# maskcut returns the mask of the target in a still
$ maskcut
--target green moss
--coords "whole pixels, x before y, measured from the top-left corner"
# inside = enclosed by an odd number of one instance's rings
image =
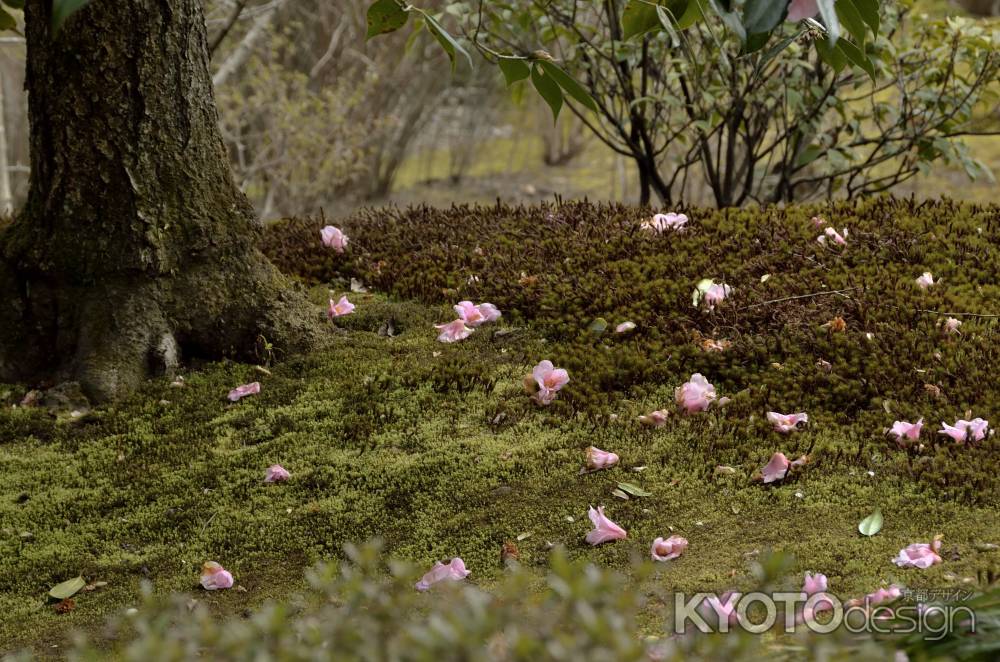
[[[472,240],[449,230],[418,243],[410,262],[363,273],[367,282],[429,302],[406,303],[371,294],[351,294],[357,313],[337,320],[319,351],[282,358],[268,376],[244,364],[216,363],[188,373],[183,389],[155,380],[130,399],[71,425],[51,419],[43,411],[9,407],[24,392],[7,386],[0,422],[0,638],[7,645],[58,643],[71,627],[95,628],[105,615],[135,602],[139,581],[149,579],[158,591],[196,591],[198,566],[207,559],[222,562],[246,590],[197,595],[219,612],[236,612],[303,587],[302,571],[315,561],[340,557],[343,543],[381,536],[392,554],[422,565],[460,554],[480,585],[491,587],[501,574],[499,555],[502,542],[529,533],[518,545],[528,568],[547,565],[550,544],[565,544],[573,557],[625,569],[633,556],[645,557],[652,538],[677,532],[691,541],[684,557],[658,567],[652,587],[693,590],[752,586],[749,561],[769,547],[795,553],[793,585],[805,569],[827,573],[831,589],[844,596],[866,593],[887,582],[941,588],[1000,569],[998,552],[977,552],[977,542],[1000,542],[1000,513],[996,512],[998,444],[993,437],[972,448],[934,443],[933,420],[962,416],[967,407],[990,419],[1000,398],[989,372],[997,333],[989,320],[968,320],[960,338],[945,341],[918,308],[990,311],[1000,260],[995,242],[996,211],[947,206],[901,220],[884,201],[870,204],[864,219],[838,208],[827,214],[852,230],[846,254],[816,253],[808,211],[769,214],[758,230],[742,213],[711,217],[694,212],[691,232],[651,239],[628,229],[642,214],[618,207],[600,229],[585,207],[566,207],[559,243],[531,233],[518,245],[474,222],[467,228],[486,249],[480,257]],[[433,324],[449,320],[456,293],[440,291],[466,281],[465,260],[486,277],[469,296],[500,303],[506,317],[454,345],[437,344]],[[671,405],[673,389],[699,369],[732,401],[725,409],[695,416],[673,416],[662,430],[641,427],[637,415]],[[572,381],[550,408],[535,407],[521,388],[521,376],[546,356],[570,368]],[[750,479],[775,450],[813,455],[808,468],[784,484],[766,488]],[[897,569],[890,560],[900,548],[944,533],[946,562],[925,571]],[[49,586],[80,573],[109,587],[79,596],[75,612],[59,616],[42,601]],[[395,245],[390,225],[412,223],[417,213],[369,217],[373,228],[352,230],[352,265],[378,257],[368,231]],[[593,549],[585,544],[587,506],[600,504],[629,531],[629,540]],[[690,290],[700,276],[723,277],[739,289],[714,315],[690,307]],[[924,453],[902,451],[881,434],[896,416],[929,419]],[[814,422],[788,438],[772,433],[762,418],[767,409],[807,409]],[[741,309],[825,285],[829,289],[860,286],[858,300],[823,298]],[[623,466],[587,476],[577,473],[590,444],[620,453]],[[633,337],[595,336],[585,328],[594,316],[640,323]],[[871,540],[857,535],[856,524],[877,506],[886,514],[886,528]],[[705,354],[692,340],[692,331],[735,340],[728,353]],[[224,398],[230,387],[253,380],[264,383],[261,394],[232,405]],[[610,494],[620,480],[638,483],[654,496],[623,502]],[[343,270],[310,293],[317,303],[347,287]],[[278,462],[293,474],[286,485],[263,486],[264,468]],[[910,283],[926,267],[943,282],[922,296]],[[848,319],[848,331],[833,335],[818,326],[837,313]],[[525,263],[542,276],[535,285],[514,285]],[[949,235],[927,225],[946,210]],[[923,382],[939,383],[946,399],[931,399]],[[573,270],[541,272],[541,264],[570,264]],[[518,211],[536,222],[552,209]],[[819,356],[835,365],[830,374],[815,368]],[[715,476],[716,465],[732,465],[735,475]],[[729,235],[759,244],[744,252]],[[649,630],[661,615],[654,604],[647,615]],[[379,333],[390,319],[397,336]],[[445,234],[451,249],[437,253]]]

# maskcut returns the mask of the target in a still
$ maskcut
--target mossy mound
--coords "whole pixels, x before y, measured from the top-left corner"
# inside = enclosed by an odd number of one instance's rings
[[[670,389],[692,373],[702,372],[722,395],[734,398],[732,433],[740,446],[751,445],[769,429],[761,415],[768,410],[808,412],[815,426],[848,426],[860,444],[887,450],[890,444],[878,435],[896,419],[952,422],[968,413],[986,418],[1000,406],[997,378],[1000,277],[1000,207],[968,205],[950,201],[918,202],[887,197],[851,204],[766,210],[684,210],[691,219],[683,232],[652,233],[639,227],[651,211],[620,206],[577,203],[528,207],[454,207],[450,209],[368,210],[343,224],[353,243],[343,257],[323,248],[317,239],[321,220],[295,219],[269,227],[266,250],[282,269],[313,282],[352,277],[400,297],[441,304],[467,299],[497,303],[511,324],[529,323],[552,343],[544,355],[571,372],[575,385],[555,407],[564,416],[582,412],[599,422],[616,411],[620,397],[647,400],[656,409],[670,401]],[[918,483],[950,488],[952,496],[977,502],[998,494],[996,444],[960,453],[967,461],[956,461],[950,440],[930,433],[923,453],[897,459]],[[733,294],[713,310],[691,304],[696,284],[707,277],[735,288]],[[847,233],[847,246],[817,242],[827,226]],[[639,325],[635,331],[619,336],[610,329],[626,319]],[[915,281],[925,271],[932,272],[938,284],[922,290]],[[942,323],[952,315],[962,323],[958,334],[946,334]],[[707,339],[732,343],[724,352],[705,351]],[[611,328],[600,336],[589,329],[592,320],[605,320]],[[816,215],[827,221],[822,229],[810,221]]]

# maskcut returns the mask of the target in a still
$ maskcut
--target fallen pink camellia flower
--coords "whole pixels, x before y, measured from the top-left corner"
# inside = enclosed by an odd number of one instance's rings
[[[453,307],[460,319],[464,321],[467,325],[474,328],[486,323],[495,321],[501,317],[500,311],[492,303],[484,303],[476,305],[469,301],[462,301]]]
[[[982,441],[986,436],[989,424],[988,421],[981,418],[976,418],[970,421],[964,420],[957,420],[953,427],[943,422],[942,423],[943,430],[939,430],[939,434],[947,435],[959,443],[963,443],[967,441]]]
[[[787,475],[791,469],[803,466],[808,462],[808,456],[804,455],[794,461],[790,461],[782,452],[775,452],[772,456],[769,461],[761,470],[761,479],[766,484],[783,480]]]
[[[856,607],[863,606],[867,612],[871,612],[876,606],[885,602],[892,602],[902,596],[902,590],[900,586],[894,584],[886,588],[880,588],[873,592],[868,594],[862,598],[858,598],[847,601],[844,605],[846,607]],[[892,617],[893,613],[891,609],[886,608],[882,608],[883,615],[876,617],[882,619]]]
[[[921,276],[916,279],[916,284],[922,289],[926,289],[934,285],[935,283],[933,276],[931,272],[924,272]]]
[[[814,575],[809,572],[805,572],[804,581],[802,592],[808,596],[817,593],[827,591],[827,578],[824,574],[818,573]]]
[[[788,7],[788,12],[785,20],[792,22],[798,22],[816,16],[819,12],[818,4],[817,0],[792,0]]]
[[[659,234],[668,229],[675,230],[681,230],[688,221],[688,217],[684,214],[669,213],[665,214],[655,214],[652,219],[644,221],[641,225],[642,229],[651,230]]]
[[[538,387],[535,398],[538,403],[544,405],[551,404],[557,394],[569,381],[568,371],[561,368],[555,368],[552,362],[544,359],[533,368],[532,375]]]
[[[911,441],[917,440],[920,435],[923,423],[923,418],[920,418],[917,423],[911,423],[904,421],[895,421],[889,433],[895,437],[898,442],[903,442],[904,439]]]
[[[345,294],[335,303],[331,297],[329,300],[329,306],[327,314],[330,319],[350,314],[354,311],[356,306],[348,300],[347,296]]]
[[[415,588],[419,591],[427,591],[435,584],[442,581],[459,581],[465,579],[471,572],[467,570],[463,560],[459,557],[455,557],[447,564],[443,564],[439,561],[415,584]]]
[[[595,528],[586,535],[585,539],[587,543],[595,546],[603,543],[626,538],[627,534],[625,530],[605,516],[603,506],[600,506],[596,509],[589,507],[588,515]]]
[[[767,413],[767,419],[778,433],[788,433],[796,430],[799,424],[808,423],[808,415],[804,412],[793,414],[783,414],[771,411]]]
[[[620,459],[619,455],[615,453],[606,451],[590,446],[586,451],[586,463],[587,469],[594,471],[609,468],[616,465]]]
[[[662,427],[666,422],[669,412],[662,410],[655,410],[647,415],[641,415],[637,418],[641,424],[654,427]]]
[[[848,235],[848,230],[845,228],[842,230],[843,234],[838,233],[833,227],[827,227],[824,232],[824,234],[819,236],[817,240],[820,243],[825,245],[828,238],[832,240],[835,244],[843,246],[847,244],[846,238]]]
[[[637,327],[635,323],[631,321],[626,321],[621,323],[615,327],[615,332],[619,334],[628,332],[633,330]]]
[[[343,253],[350,239],[339,229],[333,226],[327,226],[321,229],[321,236],[322,244],[328,248],[332,248],[339,253]]]
[[[290,478],[290,473],[280,465],[276,464],[267,468],[265,474],[264,482],[269,483],[284,482]]]
[[[661,537],[656,538],[653,542],[651,548],[651,556],[654,561],[667,561],[677,558],[684,552],[688,545],[688,540],[682,537],[674,535],[665,540]]]
[[[473,329],[468,327],[463,320],[460,318],[446,324],[438,325],[434,327],[441,332],[436,339],[440,342],[450,343],[463,340],[468,337],[473,333]]]
[[[942,562],[942,560],[938,553],[941,546],[941,541],[937,538],[930,543],[914,543],[901,550],[898,555],[892,560],[897,566],[905,568],[910,567],[925,569]]]
[[[713,284],[704,292],[704,301],[708,306],[709,310],[713,310],[715,306],[723,301],[728,296],[732,293],[733,288],[725,284]]]
[[[956,318],[952,317],[948,317],[944,322],[942,328],[946,334],[960,334],[959,328],[962,324],[962,322]]]
[[[201,572],[200,583],[203,588],[207,590],[212,590],[227,589],[233,586],[234,581],[231,573],[223,568],[218,562],[210,561],[203,564]]]
[[[678,405],[682,407],[688,414],[707,410],[716,397],[715,387],[700,373],[694,373],[688,382],[675,389],[675,399]]]
[[[819,216],[815,216],[811,218],[811,222],[815,228],[819,229],[826,225],[826,220]]]
[[[228,399],[234,403],[244,397],[251,395],[260,394],[261,386],[259,382],[253,382],[251,383],[239,386],[231,390],[228,395]]]

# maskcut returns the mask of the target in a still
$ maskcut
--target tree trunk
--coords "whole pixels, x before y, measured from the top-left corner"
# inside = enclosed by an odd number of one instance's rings
[[[28,0],[25,7],[32,181],[27,202],[14,224],[0,238],[0,381],[76,380],[93,399],[108,399],[132,390],[150,373],[172,368],[180,354],[215,357],[251,354],[260,335],[280,346],[299,349],[316,339],[316,312],[256,249],[259,228],[250,205],[233,181],[221,138],[209,71],[206,30],[201,0],[100,0],[73,15],[56,36],[50,30],[51,0]]]

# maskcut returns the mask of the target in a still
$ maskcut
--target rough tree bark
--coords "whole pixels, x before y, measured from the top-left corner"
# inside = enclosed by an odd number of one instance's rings
[[[201,0],[98,0],[74,15],[56,36],[50,30],[51,0],[28,0],[25,7],[32,181],[27,203],[17,219],[0,237],[0,381],[76,380],[93,399],[112,399],[133,389],[150,374],[174,367],[180,354],[214,357],[251,353],[260,335],[279,346],[302,349],[316,339],[316,311],[256,249],[259,227],[250,205],[233,182],[219,131],[209,68],[206,30]]]

